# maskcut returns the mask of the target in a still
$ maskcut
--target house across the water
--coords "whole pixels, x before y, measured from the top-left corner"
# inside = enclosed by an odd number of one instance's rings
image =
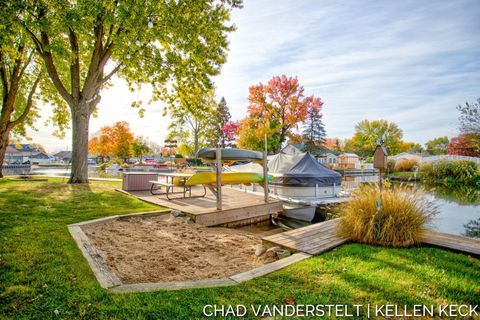
[[[71,161],[72,157],[72,151],[61,151],[54,154],[54,156],[57,161],[62,161],[67,163]]]
[[[54,158],[43,152],[36,146],[32,144],[9,144],[7,147],[4,161],[8,164],[22,164],[26,163],[35,164],[49,162]]]
[[[314,156],[317,161],[322,164],[331,167],[335,167],[338,161],[339,154],[323,146],[309,152],[313,156]],[[305,152],[305,144],[301,143],[302,144],[289,144],[280,151],[283,153],[293,155],[297,155]]]

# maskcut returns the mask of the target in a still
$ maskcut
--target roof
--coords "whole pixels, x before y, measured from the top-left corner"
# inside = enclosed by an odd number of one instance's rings
[[[329,149],[325,147],[322,147],[321,151],[320,149],[319,155],[323,155],[330,154],[337,156],[340,154],[336,152]]]
[[[376,152],[377,149],[380,149],[385,156],[388,156],[388,153],[386,147],[381,145],[377,145],[374,152]]]
[[[344,153],[340,154],[340,157],[354,157],[359,158],[359,156],[357,154],[353,153]]]
[[[72,151],[61,151],[53,155],[56,157],[59,158],[71,158],[72,156]]]
[[[7,147],[6,153],[20,153],[24,154],[29,153],[36,153],[40,152],[37,147],[33,146],[30,144],[9,144]]]
[[[331,150],[324,146],[320,147],[316,150],[311,151],[310,153],[315,156],[323,155],[328,153],[331,154],[338,156],[338,153],[335,152]],[[305,152],[305,144],[303,143],[299,143],[301,144],[288,144],[284,149],[283,147],[282,151],[289,146],[291,146],[297,149],[302,152]]]
[[[48,155],[42,152],[40,152],[36,153],[37,154],[31,156],[30,158],[39,159],[46,159],[51,158]]]

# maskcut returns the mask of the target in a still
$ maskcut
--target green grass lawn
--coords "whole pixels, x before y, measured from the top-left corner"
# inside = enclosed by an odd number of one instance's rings
[[[480,260],[468,256],[428,247],[405,249],[392,249],[356,244],[345,245],[327,253],[303,261],[264,277],[233,287],[145,293],[111,293],[101,288],[67,229],[68,224],[110,215],[159,209],[113,190],[120,184],[109,182],[94,182],[85,186],[70,186],[58,179],[52,179],[48,182],[12,182],[0,178],[0,319],[70,319],[75,318],[98,319],[181,319],[202,318],[202,310],[205,304],[256,304],[281,304],[294,302],[298,304],[415,304],[480,304]],[[55,316],[55,309],[60,313]]]

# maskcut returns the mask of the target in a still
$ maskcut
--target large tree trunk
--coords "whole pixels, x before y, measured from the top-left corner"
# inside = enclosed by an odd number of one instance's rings
[[[2,169],[5,155],[9,140],[9,130],[6,128],[0,128],[0,178],[4,178],[3,177]]]
[[[71,173],[69,183],[75,184],[78,183],[88,183],[88,147],[89,125],[90,113],[87,105],[82,105],[80,106],[72,107],[72,154]]]

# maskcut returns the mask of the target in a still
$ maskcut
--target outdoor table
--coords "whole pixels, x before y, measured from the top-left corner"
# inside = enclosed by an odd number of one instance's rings
[[[167,199],[172,200],[168,195],[175,194],[183,194],[183,198],[186,198],[187,192],[188,192],[190,198],[192,197],[191,186],[187,186],[186,181],[194,175],[191,173],[158,173],[158,177],[165,177],[165,182],[159,181],[150,181],[152,185],[150,190],[152,195],[166,195]],[[174,178],[179,178],[181,181],[181,185],[184,189],[181,191],[175,192],[173,188],[175,186],[173,182]],[[164,186],[166,189],[166,191],[161,193],[155,192],[155,186]],[[207,190],[205,190],[204,194],[199,197],[205,196]],[[170,182],[168,181],[170,177]]]

